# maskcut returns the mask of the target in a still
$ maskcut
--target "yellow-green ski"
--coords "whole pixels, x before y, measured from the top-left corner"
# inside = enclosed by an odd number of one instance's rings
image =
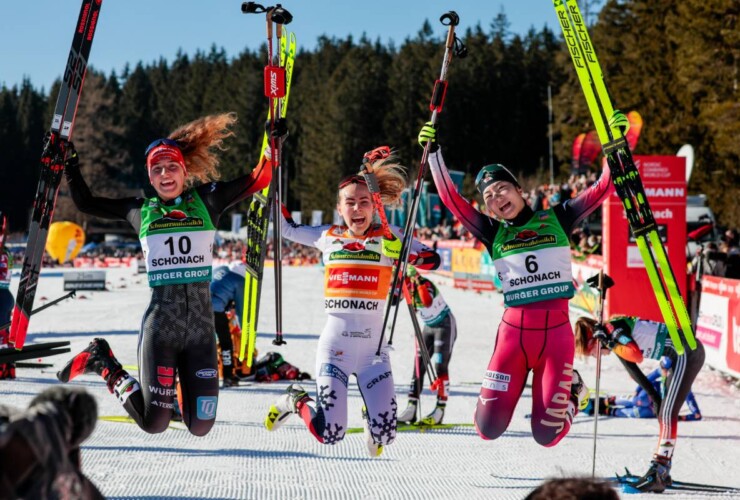
[[[684,347],[678,326],[689,347],[694,350],[697,346],[688,312],[679,291],[675,277],[662,242],[637,169],[632,158],[628,143],[620,131],[609,127],[608,122],[614,111],[611,101],[595,51],[576,0],[552,0],[562,32],[582,88],[610,169],[617,193],[622,201],[628,220],[667,328],[677,353],[683,354]]]
[[[238,356],[241,361],[245,360],[248,367],[252,367],[253,355],[255,347],[262,279],[267,244],[267,233],[274,196],[275,183],[271,182],[269,186],[253,196],[247,217],[248,235],[246,261],[247,272],[245,282],[244,305],[242,316],[242,331],[240,347]],[[283,34],[280,39],[280,64],[285,67],[286,79],[286,91],[280,109],[282,118],[286,117],[296,51],[296,38],[293,32],[288,32],[283,26]],[[263,155],[269,146],[269,138],[265,132],[260,155]],[[274,106],[277,107],[277,99]]]

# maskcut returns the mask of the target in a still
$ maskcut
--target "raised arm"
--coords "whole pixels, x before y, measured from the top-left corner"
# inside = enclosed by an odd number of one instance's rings
[[[281,211],[282,220],[281,227],[281,235],[285,238],[303,245],[321,249],[321,239],[323,232],[330,228],[332,225],[309,226],[296,223],[292,218],[283,204]]]
[[[605,163],[600,176],[597,181],[573,199],[567,200],[554,208],[554,210],[559,221],[567,233],[579,223],[588,215],[601,206],[606,198],[612,192],[611,178],[611,174],[608,167]]]
[[[268,186],[272,179],[273,164],[270,160],[263,156],[253,170],[248,174],[236,178],[230,181],[223,181],[202,185],[197,188],[200,195],[208,206],[212,207],[217,214],[220,214],[232,206]]]
[[[450,177],[439,146],[436,151],[429,153],[429,163],[435,185],[442,202],[460,221],[468,231],[490,250],[493,244],[493,239],[499,226],[499,222],[479,212],[470,202],[460,195]]]
[[[86,214],[106,219],[118,219],[127,220],[133,224],[130,214],[134,211],[139,210],[145,201],[141,198],[131,197],[117,199],[94,196],[81,174],[78,156],[72,145],[68,159],[66,160],[64,173],[69,187],[71,197],[77,209]]]

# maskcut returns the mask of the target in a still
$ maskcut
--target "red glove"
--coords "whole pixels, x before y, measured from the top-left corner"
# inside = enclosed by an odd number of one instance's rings
[[[449,390],[449,382],[448,375],[442,375],[437,377],[434,381],[431,386],[431,390],[437,392],[438,399],[446,400],[448,396]]]

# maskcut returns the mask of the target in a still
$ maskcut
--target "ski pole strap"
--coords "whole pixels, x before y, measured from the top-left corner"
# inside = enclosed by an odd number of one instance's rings
[[[283,25],[289,24],[292,21],[293,17],[291,13],[281,6],[281,4],[276,4],[276,6],[271,9],[270,16],[272,22]]]
[[[243,13],[248,14],[253,14],[264,13],[270,9],[262,5],[255,2],[243,2],[241,8]]]
[[[453,51],[455,56],[456,57],[461,59],[466,57],[468,53],[467,47],[464,44],[457,36],[455,36],[454,43],[454,47]]]
[[[435,82],[432,95],[429,106],[430,111],[435,111],[439,114],[442,110],[448,86],[448,82],[445,80],[439,80],[438,78]]]
[[[391,151],[389,146],[381,146],[367,152],[363,156],[363,168],[365,168],[365,165],[369,163],[373,163],[379,160],[387,158],[391,155]]]
[[[454,11],[450,11],[440,16],[440,22],[445,26],[457,26],[459,23],[459,15]]]

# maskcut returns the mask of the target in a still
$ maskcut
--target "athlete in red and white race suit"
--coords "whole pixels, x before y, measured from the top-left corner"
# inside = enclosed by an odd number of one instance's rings
[[[334,444],[342,440],[347,429],[347,400],[349,377],[354,374],[367,411],[367,418],[372,439],[378,445],[388,445],[395,439],[397,406],[391,366],[386,343],[382,347],[380,357],[376,355],[384,317],[384,309],[391,284],[394,260],[383,253],[383,231],[380,225],[372,222],[374,209],[368,189],[362,176],[354,175],[340,182],[338,209],[344,217],[346,225],[308,226],[297,224],[283,215],[282,233],[285,238],[321,250],[325,266],[324,293],[327,320],[318,343],[316,362],[316,409],[307,404],[310,400],[305,393],[295,406],[313,436],[321,443]],[[413,239],[409,261],[424,269],[434,269],[440,264],[439,256],[431,249]],[[403,234],[399,228],[390,226],[397,239]]]

